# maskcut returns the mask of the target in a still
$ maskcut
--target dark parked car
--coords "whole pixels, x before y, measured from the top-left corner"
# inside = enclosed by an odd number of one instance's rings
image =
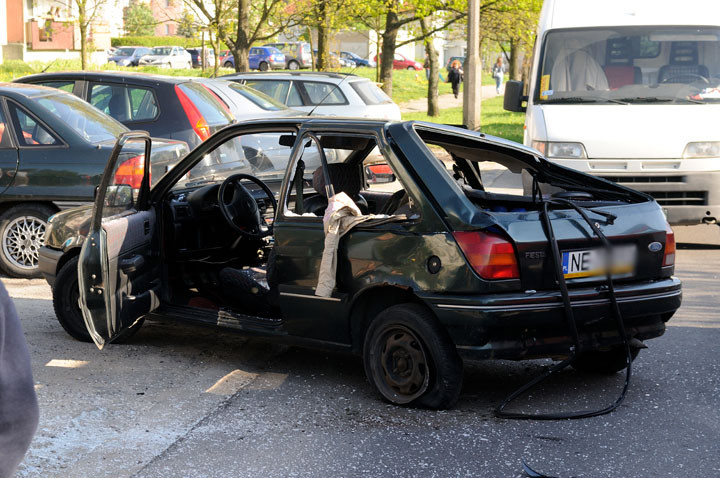
[[[76,338],[95,341],[100,348],[139,329],[143,318],[193,322],[302,345],[350,351],[362,355],[367,376],[383,397],[390,402],[440,408],[453,406],[461,390],[464,359],[566,357],[577,344],[582,346],[576,369],[614,371],[624,368],[625,347],[609,305],[605,263],[614,275],[615,294],[635,356],[643,340],[660,336],[681,301],[681,283],[674,277],[674,237],[657,202],[645,194],[547,162],[534,149],[476,132],[426,123],[308,118],[255,121],[226,127],[188,155],[152,188],[144,187],[137,201],[115,199],[124,186],[112,173],[118,160],[110,159],[93,209],[62,212],[52,219],[46,245],[41,251],[41,268],[52,286],[59,322]],[[257,135],[272,137],[288,159],[284,172],[238,146],[254,142]],[[224,162],[236,166],[198,180],[188,180],[208,155],[229,155]],[[576,342],[566,320],[563,291],[567,292],[579,334]],[[612,242],[615,250],[610,261],[591,227],[599,228]],[[393,173],[367,181],[366,170],[386,163]],[[283,178],[278,201],[267,183]],[[508,194],[505,176],[513,178],[521,185]],[[588,223],[574,206],[592,218]]]
[[[198,82],[191,79],[156,75],[121,72],[78,72],[44,73],[18,78],[15,82],[36,84],[64,89],[73,93],[130,128],[147,131],[154,137],[177,139],[186,142],[191,149],[206,139],[214,132],[232,122],[233,117],[219,99]]]
[[[201,48],[190,48],[186,50],[191,56],[192,62],[192,68],[202,68]],[[206,48],[205,51],[205,67],[213,67],[215,63],[214,59],[213,51]]]
[[[286,65],[285,55],[277,49],[273,47],[265,46],[267,47],[252,47],[249,51],[249,68],[252,70],[266,71],[276,69],[284,69]],[[231,54],[223,58],[223,66],[227,68],[235,68],[234,56]]]
[[[1,83],[0,88],[0,268],[9,275],[20,277],[33,277],[38,275],[38,251],[44,242],[48,217],[62,209],[91,202],[110,153],[118,136],[128,130],[125,126],[72,95],[56,89],[30,85]],[[158,168],[154,172],[157,179],[188,150],[184,143],[154,140]],[[118,169],[132,187],[138,188],[142,179],[144,150],[136,148],[122,157],[123,165]]]
[[[138,66],[138,63],[141,57],[145,55],[150,54],[151,50],[150,48],[142,47],[119,47],[112,54],[108,56],[108,62],[114,62],[119,66]]]
[[[340,54],[341,58],[354,62],[356,66],[369,67],[371,66],[370,61],[361,57],[355,53],[346,51],[341,51]]]

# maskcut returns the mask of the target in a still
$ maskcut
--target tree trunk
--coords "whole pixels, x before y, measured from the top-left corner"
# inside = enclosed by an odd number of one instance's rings
[[[382,35],[382,41],[381,54],[378,62],[380,65],[380,81],[382,84],[382,88],[385,93],[392,98],[392,84],[393,62],[399,28],[399,21],[397,13],[393,10],[395,5],[388,12],[386,16],[386,28]]]
[[[86,71],[87,65],[87,25],[81,22],[79,26],[80,33],[81,55],[81,69]]]
[[[249,71],[249,51],[250,47],[249,34],[249,18],[250,4],[249,0],[238,0],[238,11],[237,34],[235,40],[231,46],[232,50],[235,68],[236,72],[245,72]]]
[[[518,56],[519,50],[518,45],[516,40],[510,40],[510,46],[508,72],[508,77],[515,80],[518,73]]]
[[[425,51],[428,57],[429,68],[428,89],[428,107],[427,111],[429,116],[439,116],[440,113],[438,101],[438,81],[439,71],[438,53],[434,46],[433,40],[432,36],[426,36],[424,40]],[[427,35],[432,27],[432,16],[426,16],[420,20],[423,35]]]
[[[317,67],[318,71],[327,71],[331,66],[329,60],[329,39],[330,29],[328,24],[329,22],[327,7],[328,8],[327,2],[322,1],[318,3],[317,12],[318,23],[317,26],[317,45],[318,49],[317,60]]]

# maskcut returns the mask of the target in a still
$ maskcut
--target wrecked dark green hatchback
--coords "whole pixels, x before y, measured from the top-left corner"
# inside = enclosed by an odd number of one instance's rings
[[[461,391],[463,359],[566,357],[573,346],[559,286],[560,273],[567,289],[583,350],[575,368],[611,372],[625,368],[623,341],[609,310],[607,279],[611,277],[634,357],[643,340],[659,337],[681,301],[681,283],[673,276],[675,243],[659,204],[645,194],[547,162],[536,151],[511,142],[462,129],[424,123],[305,118],[231,125],[204,142],[151,187],[148,173],[138,189],[126,183],[117,158],[127,143],[148,140],[141,132],[122,136],[106,169],[93,209],[63,211],[52,218],[39,265],[53,288],[55,310],[63,327],[75,338],[94,341],[100,348],[117,339],[127,339],[147,319],[194,322],[282,340],[298,345],[346,350],[362,355],[368,378],[388,402],[441,408],[453,406]],[[612,244],[611,260],[591,227],[573,207],[580,207]],[[548,216],[560,254],[552,249],[542,218],[543,203],[552,203]]]

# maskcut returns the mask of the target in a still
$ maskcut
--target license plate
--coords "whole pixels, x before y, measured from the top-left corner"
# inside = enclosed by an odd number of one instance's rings
[[[608,265],[607,258],[607,250],[604,248],[597,249],[566,251],[562,251],[562,265],[564,277],[568,279],[606,275],[606,269]],[[626,277],[630,276],[634,273],[636,260],[636,248],[632,245],[614,246],[611,251],[610,269],[613,277]]]

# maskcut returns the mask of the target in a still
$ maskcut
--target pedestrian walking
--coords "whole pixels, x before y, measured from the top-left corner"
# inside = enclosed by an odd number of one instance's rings
[[[462,65],[459,60],[454,60],[451,64],[451,68],[448,74],[448,81],[452,86],[452,90],[455,98],[458,98],[459,92],[459,86],[463,79],[463,72]]]
[[[38,424],[38,407],[30,365],[30,357],[28,349],[15,308],[3,284],[0,282],[0,478],[8,478],[12,476],[28,449]]]
[[[504,73],[504,69],[502,57],[498,57],[496,62],[493,66],[492,71],[492,76],[495,81],[496,85],[496,94],[500,94],[500,88],[502,84],[503,80]]]

